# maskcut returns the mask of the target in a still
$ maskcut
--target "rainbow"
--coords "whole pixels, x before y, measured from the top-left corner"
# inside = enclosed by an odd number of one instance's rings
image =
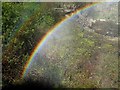
[[[69,14],[69,17],[66,17],[64,18],[59,22],[52,27],[43,37],[39,42],[32,52],[31,55],[25,65],[23,69],[22,76],[20,77],[24,78],[24,77],[26,73],[26,72],[31,64],[32,61],[35,55],[38,51],[41,46],[43,46],[43,45],[51,34],[52,34],[55,29],[57,28],[64,22],[73,16],[77,14],[82,11],[87,9],[100,3],[101,2],[95,2],[91,4],[87,4],[87,5],[83,7],[78,9],[72,13]]]

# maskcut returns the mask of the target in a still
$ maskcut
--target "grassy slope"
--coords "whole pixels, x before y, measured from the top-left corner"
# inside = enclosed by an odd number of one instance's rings
[[[61,82],[64,84],[68,87],[89,87],[87,88],[94,87],[104,87],[102,88],[109,87],[117,87],[116,81],[117,83],[117,78],[118,72],[117,74],[118,64],[118,60],[117,51],[118,49],[117,44],[118,46],[117,41],[113,42],[107,39],[103,36],[99,34],[93,32],[85,31],[83,32],[75,33],[76,40],[73,41],[73,49],[71,52],[72,53],[71,58],[71,62],[68,63],[68,70],[66,70],[65,79]]]

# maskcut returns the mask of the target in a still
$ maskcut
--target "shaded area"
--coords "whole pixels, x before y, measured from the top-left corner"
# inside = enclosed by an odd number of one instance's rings
[[[29,81],[27,81],[21,84],[15,85],[16,84],[12,85],[7,85],[7,86],[2,88],[2,90],[20,90],[23,89],[21,90],[26,89],[35,89],[48,88],[53,88],[52,84],[49,82],[45,82],[44,80],[40,81],[31,81],[29,78]]]

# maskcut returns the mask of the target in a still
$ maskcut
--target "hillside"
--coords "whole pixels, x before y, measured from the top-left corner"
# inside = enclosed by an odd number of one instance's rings
[[[2,51],[2,82],[3,88],[12,88],[16,86],[23,88],[28,87],[32,88],[33,87],[42,87],[40,86],[46,87],[50,85],[52,87],[80,88],[118,88],[118,21],[117,14],[118,16],[117,7],[117,3],[106,3],[96,4],[95,6],[87,8],[75,14],[73,12],[79,8],[83,7],[90,3],[85,2],[73,3],[57,3],[49,2],[45,3],[45,2],[39,3],[33,2],[29,3],[25,2],[3,2],[2,5],[2,46],[3,44]],[[29,59],[34,49],[42,39],[55,24],[61,21],[64,17],[69,17],[65,21],[58,25],[49,36],[44,43],[37,52],[32,59],[32,62],[26,71],[24,78],[22,76],[26,63]],[[71,13],[74,15],[72,16],[68,15]]]

